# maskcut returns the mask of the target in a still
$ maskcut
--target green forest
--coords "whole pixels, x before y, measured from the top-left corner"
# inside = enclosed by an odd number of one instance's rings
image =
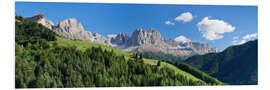
[[[112,49],[108,47],[104,48],[102,45],[93,47],[88,47],[82,50],[79,46],[73,45],[66,46],[60,45],[62,43],[52,43],[57,41],[59,37],[52,31],[40,24],[23,18],[19,16],[16,16],[15,29],[15,88],[53,88],[76,87],[108,87],[151,86],[191,86],[214,85],[226,85],[226,84],[207,74],[189,65],[182,63],[176,63],[157,60],[152,60],[158,64],[155,65],[147,64],[148,60],[143,54],[130,53],[128,54],[120,54],[116,49]],[[173,65],[175,66],[168,67],[168,65]],[[179,73],[175,71],[183,72]]]
[[[219,79],[220,80],[229,84],[236,85],[257,85],[258,83],[258,40],[254,40],[246,43],[242,45],[231,46],[229,47],[225,50],[219,53],[212,53],[204,55],[196,55],[191,57],[184,61],[186,63],[192,66],[197,68],[202,71],[205,72],[210,75]]]

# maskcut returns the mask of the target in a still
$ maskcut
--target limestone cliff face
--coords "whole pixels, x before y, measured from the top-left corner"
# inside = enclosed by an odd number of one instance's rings
[[[74,18],[70,18],[65,20],[64,20],[56,24],[54,29],[53,30],[59,35],[66,38],[73,40],[79,40],[91,42],[98,43],[98,44],[111,45],[111,40],[110,42],[111,38],[103,36],[97,33],[92,33],[88,31],[86,31],[81,23],[78,23],[76,19]]]
[[[111,43],[113,44],[120,45],[131,46],[129,45],[130,43],[130,39],[131,39],[128,35],[127,33],[120,32],[116,37],[111,39]]]
[[[32,20],[41,24],[50,29],[52,29],[54,25],[55,24],[51,21],[46,19],[44,15],[40,13],[37,13],[37,14],[30,18],[26,18]]]
[[[73,40],[78,40],[89,41],[93,41],[90,39],[94,37],[93,36],[92,33],[85,30],[84,29],[81,23],[77,23],[77,20],[74,18],[70,18],[65,20],[64,20],[56,24],[54,29],[52,30],[54,31],[59,35],[65,38],[67,38]]]
[[[153,29],[151,29],[147,31],[147,30],[138,29],[136,30],[132,33],[131,40],[131,45],[134,46],[147,44],[145,45],[155,45],[159,44],[163,42],[163,39],[160,33],[157,31]]]
[[[180,43],[173,40],[164,40],[164,39],[161,34],[157,30],[153,29],[148,30],[138,29],[134,30],[130,37],[127,33],[120,32],[122,33],[120,33],[114,37],[108,37],[101,35],[97,33],[92,33],[84,29],[83,25],[76,20],[75,18],[71,18],[61,21],[54,25],[53,23],[45,18],[45,16],[40,13],[39,13],[34,16],[26,19],[30,19],[39,23],[50,29],[60,36],[71,40],[79,40],[101,44],[115,47],[121,49],[125,51],[136,52],[146,52],[144,51],[151,52],[161,52],[174,55],[177,56],[191,56],[197,54],[215,53],[218,52],[218,48],[211,48],[208,44],[204,44],[196,42],[190,42]]]

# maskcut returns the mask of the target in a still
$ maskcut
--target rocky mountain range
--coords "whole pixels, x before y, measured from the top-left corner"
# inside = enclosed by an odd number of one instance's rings
[[[80,40],[84,41],[97,43],[107,45],[111,45],[110,43],[110,39],[109,37],[105,37],[97,33],[93,33],[86,31],[80,22],[79,24],[75,18],[70,18],[62,21],[55,24],[49,20],[45,18],[44,14],[38,13],[32,17],[26,19],[29,19],[39,23],[52,30],[57,34],[62,37],[72,40]]]
[[[121,49],[122,50],[132,52],[161,52],[174,55],[177,56],[191,56],[196,54],[200,54],[213,53],[219,52],[217,48],[211,48],[208,44],[204,44],[196,42],[184,42],[186,43],[180,42],[181,43],[174,41],[176,40],[165,40],[162,36],[157,30],[151,29],[149,30],[137,29],[133,32],[131,36],[130,36],[126,33],[121,32],[115,37],[113,37],[103,36],[97,33],[92,33],[84,29],[83,25],[80,23],[74,18],[70,18],[59,22],[55,24],[49,20],[47,20],[43,14],[39,13],[38,13],[32,17],[26,19],[29,19],[37,22],[52,30],[57,34],[62,37],[73,40],[79,40],[101,44],[110,46]]]

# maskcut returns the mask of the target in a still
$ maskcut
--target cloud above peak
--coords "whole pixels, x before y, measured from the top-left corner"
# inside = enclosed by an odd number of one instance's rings
[[[211,17],[205,17],[198,23],[197,24],[198,30],[203,34],[203,38],[204,37],[208,40],[216,40],[221,39],[223,38],[223,34],[227,32],[233,32],[235,29],[235,27],[228,23],[222,20],[212,19],[209,18]]]
[[[187,42],[190,42],[192,40],[190,40],[184,36],[182,35],[179,36],[174,39],[174,40],[178,42],[185,42],[183,43]]]
[[[193,18],[192,13],[188,12],[184,12],[186,13],[183,13],[175,18],[175,21],[179,21],[188,22],[192,21]]]

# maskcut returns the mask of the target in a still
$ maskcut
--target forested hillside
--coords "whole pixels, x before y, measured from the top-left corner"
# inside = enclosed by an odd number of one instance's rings
[[[210,82],[206,80],[194,75],[186,70],[184,71],[174,66],[167,67],[162,64],[153,65],[145,63],[146,59],[136,54],[127,54],[116,50],[109,47],[100,46],[96,45],[89,45],[79,46],[82,42],[77,41],[75,42],[67,40],[67,41],[59,39],[59,37],[55,33],[41,25],[35,22],[24,20],[22,17],[16,16],[15,37],[15,88],[45,88],[59,87],[57,88],[66,87],[96,87],[119,86],[175,86],[218,85],[222,85],[224,84],[218,81],[214,82]],[[61,45],[61,43],[66,43],[69,45]],[[58,40],[62,41],[60,44]]]
[[[191,65],[211,75],[212,76],[217,78],[222,81],[226,83],[233,84],[247,85],[248,84],[257,84],[258,80],[258,40],[253,40],[255,41],[250,41],[242,45],[232,46],[220,53],[214,53],[203,55],[197,55],[189,58],[184,62]]]

